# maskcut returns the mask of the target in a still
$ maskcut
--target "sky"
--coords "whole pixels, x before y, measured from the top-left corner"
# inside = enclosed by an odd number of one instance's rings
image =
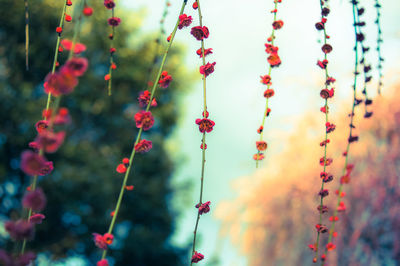
[[[207,98],[210,117],[216,124],[213,131],[207,135],[206,169],[204,191],[204,201],[211,201],[212,211],[220,202],[232,199],[237,195],[231,181],[243,176],[250,176],[257,172],[252,156],[255,152],[256,130],[260,124],[265,106],[264,88],[258,76],[266,74],[268,67],[264,44],[271,31],[273,1],[207,0],[201,2],[204,24],[210,29],[210,36],[205,41],[206,48],[213,48],[214,54],[207,57],[207,61],[216,62],[215,72],[207,78]],[[269,146],[261,168],[273,163],[273,157],[285,148],[285,138],[293,134],[294,122],[308,112],[321,118],[321,135],[323,131],[323,117],[318,110],[323,105],[319,93],[324,81],[323,73],[316,65],[317,59],[322,59],[321,44],[321,34],[315,30],[314,24],[320,19],[319,0],[307,0],[301,1],[283,0],[278,9],[278,19],[282,19],[285,24],[276,34],[276,42],[282,62],[281,66],[272,72],[273,87],[276,95],[270,99],[271,114],[266,123],[264,136]],[[202,115],[202,85],[200,73],[191,93],[181,96],[179,105],[181,109],[178,126],[169,141],[169,147],[181,151],[174,159],[179,166],[174,174],[172,186],[179,188],[188,181],[194,182],[191,191],[178,191],[174,205],[183,213],[178,219],[177,230],[171,241],[178,245],[186,244],[192,239],[197,210],[193,206],[198,202],[201,164],[201,135],[194,121]],[[351,6],[347,0],[331,2],[331,13],[328,18],[327,29],[333,50],[329,57],[330,74],[337,79],[335,97],[332,101],[331,110],[333,116],[339,108],[350,108],[351,104],[354,36]],[[209,265],[206,260],[218,253],[224,258],[219,265],[247,265],[246,257],[230,243],[229,238],[218,238],[220,223],[212,212],[201,217],[199,229],[200,239],[196,249],[207,256],[202,265]],[[395,22],[400,11],[400,0],[384,0],[382,4],[382,15],[384,71],[384,84],[391,84],[399,74],[398,62],[400,58],[400,25]],[[141,29],[143,34],[149,31],[158,31],[165,0],[122,0],[122,4],[128,8],[146,10],[146,16]],[[377,55],[375,51],[377,31],[374,22],[376,16],[374,6],[375,1],[365,0],[364,4],[367,10],[365,16],[367,26],[365,31],[367,43],[372,48],[366,59],[375,67],[377,63]],[[202,63],[195,53],[200,44],[190,34],[190,29],[183,29],[177,33],[176,41],[187,45],[187,56],[184,65],[195,72]],[[172,0],[165,26],[167,33],[171,32],[178,15],[182,1]],[[194,17],[193,26],[198,25],[198,14],[190,7],[193,1],[189,1],[185,13]],[[375,96],[377,71],[373,71],[374,77],[369,90]]]

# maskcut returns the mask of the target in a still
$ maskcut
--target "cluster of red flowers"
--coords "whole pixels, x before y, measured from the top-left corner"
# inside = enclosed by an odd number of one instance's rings
[[[308,246],[316,253],[313,259],[314,264],[318,259],[318,254],[320,238],[320,235],[329,231],[326,225],[322,224],[323,218],[323,214],[329,212],[329,208],[324,203],[324,198],[329,195],[329,190],[325,188],[325,184],[333,180],[333,175],[327,172],[327,166],[332,165],[333,159],[327,157],[327,148],[330,141],[327,135],[335,131],[336,125],[328,121],[328,112],[329,114],[328,100],[334,96],[334,88],[332,87],[335,79],[328,74],[328,62],[327,56],[332,50],[332,46],[326,42],[330,37],[326,32],[327,17],[331,11],[327,6],[327,1],[320,1],[321,11],[321,20],[316,23],[315,27],[318,31],[322,31],[323,33],[324,42],[321,48],[324,55],[323,59],[317,61],[317,66],[323,70],[325,74],[325,80],[324,87],[320,92],[321,99],[324,99],[324,106],[319,109],[325,115],[325,136],[323,141],[319,144],[323,149],[323,157],[320,158],[319,163],[323,167],[323,171],[320,173],[321,183],[321,187],[318,196],[320,197],[317,209],[319,213],[319,222],[315,226],[317,233],[317,239],[315,243]],[[326,258],[326,254],[322,254],[321,259],[323,262]]]
[[[281,60],[278,54],[279,46],[274,45],[275,39],[275,31],[281,29],[285,23],[281,20],[277,20],[278,3],[281,3],[281,0],[274,0],[274,9],[270,12],[274,14],[272,26],[272,31],[271,35],[267,39],[267,43],[265,43],[265,52],[269,55],[267,59],[269,65],[268,70],[268,74],[261,76],[261,83],[267,87],[263,94],[266,99],[266,105],[261,124],[256,132],[260,135],[259,141],[256,141],[256,145],[257,153],[253,155],[253,159],[256,160],[256,165],[258,168],[258,162],[264,159],[264,153],[267,148],[267,143],[263,139],[263,133],[266,116],[267,118],[272,110],[268,106],[269,98],[273,97],[275,93],[273,89],[269,87],[272,85],[271,78],[271,74],[272,68],[280,67]]]
[[[104,5],[107,9],[111,10],[112,16],[112,17],[108,19],[108,25],[112,27],[112,31],[108,36],[108,37],[111,41],[109,52],[110,52],[110,64],[108,73],[104,76],[104,80],[107,82],[108,94],[109,95],[111,95],[112,81],[112,71],[117,68],[117,66],[114,61],[114,55],[116,51],[116,48],[114,47],[115,29],[121,22],[121,20],[119,17],[115,17],[114,14],[115,3],[114,0],[104,0]]]

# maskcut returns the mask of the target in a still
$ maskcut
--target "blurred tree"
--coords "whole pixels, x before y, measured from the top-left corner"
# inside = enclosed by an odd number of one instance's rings
[[[73,255],[85,255],[93,265],[101,253],[93,244],[92,232],[105,233],[110,222],[110,212],[114,208],[123,176],[116,173],[115,168],[122,158],[129,156],[137,131],[132,117],[138,109],[137,96],[147,85],[147,71],[152,63],[154,52],[158,50],[154,41],[156,34],[138,34],[142,14],[124,10],[122,3],[115,9],[123,23],[117,28],[115,40],[117,69],[113,72],[113,95],[108,98],[104,77],[108,69],[109,29],[107,19],[110,15],[100,1],[89,1],[94,10],[93,17],[85,18],[79,41],[88,46],[83,55],[89,59],[89,70],[81,79],[75,91],[61,100],[61,105],[69,108],[73,123],[67,127],[67,138],[60,150],[46,157],[55,163],[55,170],[51,175],[40,179],[39,186],[43,188],[48,198],[48,205],[44,212],[47,218],[37,229],[35,240],[28,243],[28,249],[45,253],[54,260]],[[31,30],[30,37],[30,72],[24,70],[24,1],[0,0],[0,119],[1,123],[0,138],[0,195],[1,199],[0,212],[2,222],[11,217],[21,217],[20,200],[25,187],[29,184],[29,180],[19,169],[20,154],[35,137],[34,123],[40,119],[46,100],[43,89],[44,76],[50,71],[57,37],[55,31],[61,14],[63,1],[44,0],[30,1]],[[168,240],[174,230],[174,217],[178,214],[169,207],[172,193],[169,182],[174,167],[164,147],[164,140],[176,124],[177,116],[176,96],[189,86],[186,70],[178,64],[183,61],[183,49],[175,44],[170,53],[166,68],[175,79],[168,90],[159,91],[156,95],[159,105],[153,111],[157,121],[152,130],[145,133],[145,138],[153,141],[153,148],[148,154],[136,156],[129,184],[135,186],[134,190],[126,193],[115,230],[116,242],[111,246],[111,255],[117,265],[181,265],[187,250],[174,247]],[[71,39],[73,26],[67,23],[63,36]],[[2,237],[0,245],[11,248],[11,242]],[[61,65],[65,60],[68,52],[64,52],[59,59]],[[7,235],[1,229],[0,234]],[[81,1],[74,1],[74,6]]]

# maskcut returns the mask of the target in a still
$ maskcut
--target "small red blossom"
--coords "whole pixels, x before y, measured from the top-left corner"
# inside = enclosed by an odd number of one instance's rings
[[[133,185],[128,185],[130,186],[125,186],[125,189],[129,191],[131,191],[135,188],[134,187]]]
[[[281,20],[276,20],[278,21],[275,21],[272,23],[273,29],[278,30],[282,28],[284,24],[285,23]]]
[[[147,141],[149,140],[142,139],[136,144],[134,148],[136,152],[140,153],[144,153],[149,151],[152,147],[152,141]]]
[[[20,241],[25,239],[29,239],[28,240],[32,239],[34,234],[34,230],[33,223],[30,222],[25,220],[19,219],[21,220],[13,221],[9,221],[4,224],[5,231],[6,230],[9,234],[10,236],[13,240]]]
[[[83,10],[84,11],[82,11],[85,16],[91,16],[93,13],[93,8],[89,7],[90,6],[85,6]]]
[[[72,17],[70,15],[66,14],[65,15],[65,19],[67,22],[71,22],[72,21]]]
[[[111,76],[110,74],[106,74],[104,77],[105,82],[106,81],[110,80]]]
[[[119,164],[116,169],[117,172],[121,174],[125,173],[127,170],[126,166],[123,164]]]
[[[210,210],[210,206],[211,202],[209,201],[208,201],[204,203],[200,205],[201,204],[198,204],[194,207],[198,208],[198,211],[200,215],[205,214],[203,213],[208,213]]]
[[[111,9],[115,7],[115,4],[113,0],[104,0],[104,5],[107,9]]]
[[[66,5],[68,6],[72,6],[72,1],[71,0],[67,0]]]
[[[324,205],[320,206],[322,205],[318,205],[317,209],[320,213],[324,213],[328,212],[328,207]]]
[[[150,91],[146,90],[142,92],[139,95],[138,99],[140,107],[144,108],[145,107],[148,105],[149,101],[150,101],[151,95]],[[151,104],[152,108],[153,107],[157,106],[157,103],[154,97]]]
[[[136,127],[139,128],[141,128],[146,131],[150,129],[153,125],[154,123],[154,119],[150,111],[144,111],[142,110],[135,114],[134,118],[136,123]]]
[[[63,48],[69,51],[74,47],[74,52],[75,54],[79,54],[85,51],[86,50],[86,46],[85,45],[81,43],[77,43],[73,44],[73,42],[71,40],[67,39],[62,39],[60,43]]]
[[[271,110],[272,109],[268,108],[265,115],[268,117],[271,111]]]
[[[279,48],[276,46],[271,45],[273,44],[265,43],[265,48],[266,46],[265,52],[267,52],[269,54],[276,54],[278,52]]]
[[[200,74],[205,75],[205,77],[206,77],[212,73],[214,72],[214,67],[216,63],[217,62],[213,62],[212,64],[208,63],[205,65],[200,66]]]
[[[108,24],[111,26],[115,27],[119,25],[120,25],[121,21],[121,19],[117,17],[113,17],[108,19]]]
[[[41,211],[45,208],[47,201],[46,197],[41,188],[38,188],[33,191],[26,192],[22,200],[22,204],[24,208],[28,209],[32,209],[34,211]]]
[[[80,57],[72,57],[74,58],[69,59],[62,68],[66,68],[66,71],[77,77],[79,77],[83,75],[86,71],[88,67],[88,61],[86,58]]]
[[[320,110],[321,112],[326,113],[328,112],[329,108],[328,106],[323,106],[325,107],[321,107]]]
[[[346,210],[346,206],[344,202],[339,202],[339,206],[337,207],[337,211],[340,212],[342,212]]]
[[[277,53],[273,54],[272,54],[267,58],[268,62],[271,66],[272,67],[277,67],[281,64],[281,60]]]
[[[93,239],[95,243],[95,245],[99,248],[104,250],[107,249],[108,245],[112,244],[114,237],[113,235],[109,233],[105,233],[104,235],[96,234],[98,233],[93,233]]]
[[[57,33],[61,34],[63,30],[62,27],[57,27],[56,30]]]
[[[265,89],[264,96],[265,98],[269,98],[273,96],[274,96],[274,90],[272,89],[267,89],[266,91]]]
[[[196,10],[198,8],[198,4],[197,1],[195,1],[192,6],[192,8]]]
[[[41,224],[44,219],[45,219],[45,215],[38,213],[31,215],[29,219],[30,222],[34,224]]]
[[[183,14],[179,16],[179,23],[178,28],[181,29],[184,27],[188,27],[192,22],[192,20],[193,20],[191,16],[187,16],[186,14]]]
[[[35,142],[37,142],[41,148],[43,148],[46,153],[53,153],[57,151],[64,141],[65,137],[65,133],[64,131],[58,132],[56,133],[52,131],[47,130],[40,133],[35,140]]]
[[[206,26],[200,27],[202,26],[196,26],[191,28],[191,33],[196,39],[200,41],[204,39],[209,37],[209,31],[207,27]]]
[[[271,79],[270,75],[263,75],[265,76],[260,76],[261,80],[260,82],[263,84],[267,85],[271,85],[272,83],[271,84]]]
[[[203,150],[203,143],[201,143],[200,148],[201,149]],[[204,147],[204,149],[207,149],[207,144],[205,144]]]
[[[212,50],[212,48],[207,48],[209,49],[204,49],[204,55],[206,56],[213,53]],[[200,47],[196,52],[196,54],[200,56],[201,59],[203,57],[202,50]]]
[[[159,84],[161,88],[166,88],[168,87],[172,80],[172,78],[170,74],[169,76],[167,71],[163,71],[158,82],[158,84]]]
[[[42,172],[44,168],[48,167],[48,161],[42,156],[34,152],[27,150],[28,151],[24,151],[21,155],[21,160],[20,167],[23,172],[28,175],[33,176],[38,175],[42,175]]]
[[[122,162],[124,162],[122,163],[128,165],[129,163],[129,158],[123,158]]]
[[[320,92],[320,94],[321,98],[325,99],[332,98],[334,95],[334,88],[330,88],[332,89],[322,89]]]
[[[199,125],[199,131],[202,133],[206,132],[208,133],[212,131],[215,124],[215,122],[209,119],[205,118],[201,119],[196,119],[195,123],[198,125]]]
[[[324,59],[323,61],[318,60],[317,63],[318,66],[322,69],[326,69],[326,68],[328,64],[328,60]]]
[[[267,144],[265,141],[256,141],[256,146],[257,150],[262,151],[266,150],[268,145]]]
[[[48,121],[46,120],[42,120],[38,121],[35,125],[35,127],[38,133],[40,133],[44,131],[48,128]]]
[[[167,42],[171,42],[170,41],[172,37],[170,34],[167,38]]]
[[[335,249],[337,247],[332,243],[328,243],[326,246],[327,251],[330,251]]]
[[[260,126],[257,131],[258,135],[259,133],[260,135],[263,130],[263,126]]]
[[[339,217],[337,216],[332,216],[328,219],[332,222],[333,221],[338,221],[339,219]]]
[[[264,159],[264,154],[262,153],[257,153],[253,155],[253,159],[257,161],[260,161]]]
[[[46,76],[44,84],[44,89],[46,93],[51,93],[55,96],[65,95],[71,93],[77,85],[78,83],[76,76],[71,73],[68,69],[69,68],[62,68],[58,71],[54,73],[50,73]]]
[[[326,125],[326,132],[329,133],[333,132],[336,128],[336,125],[332,124],[334,123],[327,122]]]
[[[96,265],[97,266],[109,266],[109,264],[107,260],[108,259],[103,259],[99,261],[98,261]]]
[[[322,49],[322,51],[326,54],[330,53],[331,52],[333,48],[332,47],[330,44],[324,44],[321,49]]]
[[[191,262],[196,263],[197,263],[202,260],[204,259],[204,255],[195,251],[191,259]]]

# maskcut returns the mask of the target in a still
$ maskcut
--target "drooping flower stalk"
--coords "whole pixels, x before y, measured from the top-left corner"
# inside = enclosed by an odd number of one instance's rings
[[[25,10],[25,57],[26,71],[29,71],[29,7],[28,0],[24,0]]]
[[[215,124],[212,120],[208,119],[209,113],[207,109],[206,84],[206,79],[210,74],[214,72],[214,67],[217,62],[210,63],[206,63],[205,57],[210,54],[212,54],[212,48],[205,49],[205,44],[204,39],[208,38],[209,34],[209,31],[207,27],[203,25],[201,8],[199,0],[196,0],[193,4],[193,8],[198,10],[199,22],[199,26],[192,26],[191,33],[197,40],[201,42],[201,47],[196,52],[202,59],[202,65],[199,70],[200,74],[202,74],[203,86],[203,106],[202,119],[198,119],[194,122],[199,126],[199,130],[202,134],[202,139],[200,147],[202,151],[202,155],[200,181],[200,189],[199,202],[194,206],[198,209],[196,221],[193,233],[193,239],[191,259],[191,265],[204,259],[204,255],[196,251],[196,241],[198,228],[199,224],[200,216],[210,211],[211,201],[203,202],[203,195],[204,185],[206,154],[207,145],[206,142],[206,134],[212,131]],[[192,18],[185,15],[181,17],[183,25],[185,25],[185,21],[191,23]]]
[[[327,208],[324,204],[324,199],[329,193],[328,189],[325,188],[325,184],[333,180],[333,176],[327,172],[327,167],[331,164],[333,160],[327,157],[327,148],[330,141],[327,135],[335,130],[335,125],[329,122],[328,115],[329,111],[328,100],[334,96],[334,91],[333,84],[335,80],[328,72],[328,61],[327,56],[332,50],[332,46],[328,44],[328,40],[330,37],[327,33],[326,29],[327,17],[330,12],[327,1],[320,0],[321,20],[315,24],[316,29],[323,32],[323,44],[321,48],[325,58],[322,61],[318,60],[317,65],[325,72],[325,77],[324,88],[320,91],[320,95],[324,100],[324,106],[320,110],[325,115],[325,135],[323,141],[319,143],[323,150],[323,157],[321,157],[319,162],[322,167],[323,165],[323,170],[320,174],[321,182],[321,187],[318,195],[320,198],[317,209],[319,213],[319,220],[315,227],[317,231],[317,237],[315,242],[313,245],[309,245],[311,249],[315,252],[313,260],[314,264],[318,259],[318,255],[320,239],[321,234],[327,231],[326,227],[323,223],[323,214],[327,212]],[[322,255],[320,259],[324,260],[324,255]]]
[[[266,102],[265,109],[263,113],[262,120],[261,124],[257,131],[260,135],[259,139],[256,143],[257,153],[252,157],[256,162],[256,169],[259,163],[264,157],[263,153],[267,148],[267,142],[263,140],[265,122],[266,118],[270,115],[271,110],[268,106],[269,100],[275,94],[274,90],[270,88],[272,84],[271,79],[272,81],[271,75],[272,69],[277,67],[281,64],[281,60],[278,54],[278,46],[275,46],[275,31],[281,29],[283,25],[283,20],[277,20],[278,3],[281,3],[281,0],[274,0],[274,9],[270,11],[274,14],[272,26],[272,33],[268,38],[265,44],[266,49],[266,53],[269,54],[268,61],[269,65],[267,74],[261,77],[261,84],[268,86],[264,93],[264,97],[266,98]]]
[[[369,112],[367,109],[368,105],[372,105],[372,100],[368,98],[367,86],[373,77],[367,74],[372,70],[371,65],[368,65],[366,61],[366,55],[370,48],[365,45],[365,35],[362,31],[362,28],[367,24],[359,18],[364,14],[365,9],[363,7],[359,7],[359,3],[357,0],[353,0],[352,2],[356,9],[356,20],[353,26],[357,28],[357,41],[359,42],[361,50],[361,58],[359,63],[362,67],[364,79],[363,84],[363,88],[362,92],[365,96],[364,105],[364,118],[368,118],[372,116],[373,112]]]
[[[383,41],[382,37],[381,18],[381,6],[379,2],[379,0],[375,0],[375,5],[377,16],[375,23],[377,26],[377,45],[376,49],[378,53],[378,61],[377,68],[379,73],[378,82],[378,89],[377,89],[379,96],[381,93],[381,89],[383,85],[382,80],[383,76],[382,69],[382,63],[384,60],[381,53],[381,44]]]
[[[344,185],[350,183],[350,176],[353,169],[354,165],[349,163],[350,145],[354,142],[358,141],[358,136],[354,135],[354,131],[355,127],[354,125],[355,107],[363,101],[361,99],[357,99],[357,78],[359,74],[358,70],[360,62],[359,59],[359,35],[358,29],[356,25],[358,11],[357,10],[356,2],[354,0],[352,1],[353,7],[354,33],[355,33],[355,44],[354,48],[355,56],[353,90],[353,100],[350,115],[349,113],[350,121],[349,128],[349,132],[346,149],[343,153],[343,156],[345,156],[345,160],[341,178],[338,190],[335,191],[338,197],[337,202],[334,208],[332,217],[336,217],[333,219],[331,219],[331,225],[329,229],[329,233],[327,245],[325,247],[325,251],[330,251],[335,249],[336,247],[333,243],[333,238],[338,236],[336,231],[335,233],[335,225],[338,220],[338,213],[346,210],[346,206],[342,198],[346,195],[344,191],[343,193]]]
[[[139,129],[136,139],[129,158],[124,158],[122,164],[118,165],[117,170],[118,173],[124,174],[124,177],[114,211],[112,213],[112,219],[107,232],[103,235],[96,234],[94,240],[96,245],[103,250],[101,260],[96,264],[101,265],[107,265],[107,260],[106,259],[108,245],[112,243],[112,233],[119,213],[125,190],[132,190],[133,186],[126,186],[136,153],[146,152],[151,149],[152,145],[151,142],[141,138],[142,132],[151,128],[154,122],[154,119],[149,110],[154,104],[155,93],[158,85],[163,88],[168,87],[169,83],[172,79],[163,69],[167,58],[168,53],[173,42],[180,20],[178,19],[170,36],[169,43],[166,48],[154,83],[151,92],[147,94],[143,94],[139,96],[139,104],[146,107],[145,110],[140,111],[135,115],[136,125]],[[184,0],[179,14],[182,15],[188,0]]]
[[[115,31],[115,27],[119,25],[121,23],[121,19],[119,17],[115,17],[114,14],[115,10],[115,1],[113,0],[104,0],[104,4],[107,9],[111,9],[111,18],[108,19],[108,23],[111,28],[111,32],[108,37],[111,41],[110,42],[110,47],[109,51],[110,55],[110,59],[109,63],[110,63],[108,74],[105,75],[105,81],[107,82],[108,94],[110,97],[112,94],[112,74],[113,70],[117,67],[115,63],[114,62],[114,55],[116,51],[116,49],[114,46]]]
[[[23,168],[24,162],[21,162],[21,167],[24,172],[33,176],[31,183],[28,189],[33,192],[36,190],[38,177],[40,175],[47,175],[53,170],[53,166],[52,162],[47,162],[44,158],[44,152],[55,152],[62,143],[64,139],[64,132],[53,134],[53,127],[54,123],[61,124],[67,123],[68,112],[65,108],[59,112],[59,106],[62,94],[67,92],[70,93],[77,84],[76,76],[80,76],[86,71],[87,65],[86,60],[83,63],[82,69],[76,70],[76,62],[72,62],[71,60],[73,53],[70,53],[67,62],[60,71],[60,74],[56,74],[56,67],[58,64],[58,55],[60,51],[60,46],[61,34],[63,30],[64,20],[71,21],[71,19],[66,20],[66,7],[72,5],[71,0],[67,0],[64,2],[63,11],[59,26],[56,30],[58,34],[54,59],[51,74],[50,72],[46,78],[45,86],[45,91],[48,95],[46,106],[43,112],[43,120],[39,121],[36,125],[38,133],[38,138],[30,144],[31,147],[38,150],[38,159],[44,160],[40,174],[27,171]],[[73,51],[77,37],[77,33],[80,28],[80,18],[75,27],[71,51]],[[27,223],[32,219],[33,209],[29,207],[27,215]],[[21,247],[21,254],[24,254],[26,246],[27,240],[25,237]],[[50,103],[52,98],[52,94],[56,97],[53,108],[50,110]],[[69,87],[69,89],[59,93],[54,93],[61,87]],[[55,147],[52,143],[53,149],[50,151],[48,141],[57,143]],[[26,164],[30,164],[28,160]]]

